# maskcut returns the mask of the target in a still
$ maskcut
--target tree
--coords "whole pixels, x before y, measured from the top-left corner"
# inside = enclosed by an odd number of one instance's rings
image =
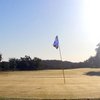
[[[95,48],[96,52],[96,55],[94,57],[90,57],[88,60],[84,61],[84,63],[86,66],[93,67],[100,67],[100,42],[97,46],[96,50]]]
[[[9,62],[4,61],[3,60],[0,64],[1,69],[0,70],[3,71],[8,71],[9,69]]]
[[[34,64],[36,67],[36,69],[39,67],[41,60],[40,58],[34,57],[33,62],[34,60]]]
[[[16,70],[17,64],[17,59],[13,58],[10,58],[9,60],[9,64],[10,70]]]
[[[0,63],[2,60],[2,54],[0,54]]]
[[[100,67],[100,42],[97,46],[96,51],[95,62],[94,62],[97,67]]]
[[[96,49],[96,53],[97,51],[96,56],[96,57],[100,59],[100,43],[96,46],[98,46]]]
[[[1,63],[2,59],[2,54],[0,54],[0,72],[2,69]]]

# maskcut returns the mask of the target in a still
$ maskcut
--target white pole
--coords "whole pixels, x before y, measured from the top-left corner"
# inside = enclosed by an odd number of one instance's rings
[[[64,67],[63,69],[63,73],[64,85],[66,82],[65,78]],[[60,46],[59,47],[59,52],[61,61],[62,61],[62,58]],[[63,62],[61,62],[61,63],[62,63]]]

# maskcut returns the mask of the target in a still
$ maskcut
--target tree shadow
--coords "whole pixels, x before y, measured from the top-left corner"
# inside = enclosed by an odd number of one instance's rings
[[[100,76],[100,71],[96,72],[97,71],[92,71],[85,73],[85,75],[92,76]]]

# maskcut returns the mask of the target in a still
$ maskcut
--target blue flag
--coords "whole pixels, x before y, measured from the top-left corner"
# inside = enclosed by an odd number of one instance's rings
[[[58,35],[57,37],[56,35],[53,45],[57,50],[59,46],[59,44]]]

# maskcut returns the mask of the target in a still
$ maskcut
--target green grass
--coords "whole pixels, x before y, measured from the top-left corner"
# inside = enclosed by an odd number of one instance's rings
[[[65,99],[71,99],[92,98],[100,98],[100,78],[99,74],[100,70],[99,68],[95,69],[96,68],[90,69],[92,68],[84,68],[80,69],[73,69],[65,70],[66,82],[66,84],[64,84],[62,72],[62,70],[51,70],[33,71],[23,71],[5,72],[0,72],[0,100],[6,99],[8,98],[9,100],[12,98],[13,100],[28,99]],[[91,73],[96,73],[94,74],[86,74],[90,72]]]

